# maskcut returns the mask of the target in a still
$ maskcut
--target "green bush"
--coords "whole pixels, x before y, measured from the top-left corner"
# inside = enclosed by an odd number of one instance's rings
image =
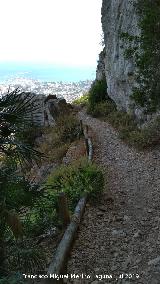
[[[120,111],[116,111],[114,112],[113,112],[109,114],[107,120],[108,118],[108,120],[112,125],[114,127],[119,130],[126,129],[128,129],[130,131],[134,129],[135,129],[136,123],[134,121],[133,117],[125,112]]]
[[[0,279],[0,284],[23,284],[27,282],[22,278],[22,274],[19,272],[16,273],[10,276],[2,277]]]
[[[0,173],[1,185],[0,202],[4,202],[3,201],[4,198],[5,200],[6,205],[9,210],[15,209],[18,212],[22,206],[27,206],[32,205],[32,203],[36,195],[36,187],[32,188],[30,182],[22,176],[18,175],[14,167],[8,164],[6,165],[2,165]]]
[[[89,94],[87,93],[85,94],[79,98],[73,101],[73,104],[77,105],[86,106],[88,105],[88,102]]]
[[[36,200],[32,208],[25,215],[23,223],[25,236],[37,236],[43,233],[48,229],[52,227],[57,227],[61,226],[61,220],[59,220],[58,211],[58,198],[61,191],[65,192],[68,198],[69,209],[73,212],[77,203],[81,197],[87,194],[91,198],[97,198],[100,193],[102,192],[104,184],[103,175],[100,169],[96,165],[89,162],[83,158],[67,166],[61,166],[48,177],[47,181],[44,185],[45,190],[43,196]]]
[[[35,146],[35,142],[36,138],[41,137],[44,131],[44,128],[39,126],[27,125],[27,126],[24,130],[23,132],[18,134],[18,138],[22,140],[23,142],[32,146]]]
[[[38,199],[37,199],[32,207],[25,216],[23,224],[24,228],[24,232],[26,236],[37,236],[44,233],[47,229],[49,229],[54,226],[59,226],[58,221],[57,210],[57,197],[56,192],[50,194],[46,192],[43,193],[45,194]]]
[[[72,142],[79,137],[79,136],[81,132],[80,125],[78,119],[72,114],[66,116],[62,116],[58,119],[57,124],[55,128],[55,133],[57,134],[59,141],[61,141],[65,143],[68,142]]]
[[[153,145],[152,142],[153,142],[149,134],[148,130],[144,130],[146,131],[136,128],[138,129],[132,130],[134,131],[129,131],[124,129],[121,131],[120,132],[120,138],[127,142],[130,146],[134,146],[135,147],[139,150],[143,150],[148,148],[149,147]]]
[[[158,145],[160,142],[160,119],[158,118],[149,126],[144,127],[146,128],[140,129],[136,126],[134,127],[127,127],[120,130],[120,138],[126,141],[126,142],[132,146],[135,146],[137,149],[142,150],[146,149],[155,145]]]
[[[87,194],[92,198],[97,198],[97,195],[100,194],[103,189],[104,184],[103,175],[101,171],[96,165],[89,162],[85,159],[80,159],[72,164],[72,165],[65,166],[61,166],[58,170],[49,176],[47,181],[46,186],[51,194],[55,194],[55,192],[60,192],[62,191],[66,193],[68,198],[70,210],[74,210],[75,206],[80,198],[86,194]]]
[[[88,112],[92,112],[97,103],[99,103],[105,101],[107,98],[107,85],[105,77],[104,79],[100,81],[101,80],[95,80],[92,85],[89,91],[88,104]]]
[[[18,271],[22,273],[25,273],[34,274],[38,271],[42,270],[44,268],[46,261],[46,254],[44,249],[42,250],[41,248],[34,244],[33,240],[31,241],[25,240],[18,242],[9,249],[7,261],[9,265],[11,271]]]
[[[134,145],[141,149],[146,149],[144,148],[152,147],[159,144],[160,142],[160,122],[159,117],[158,120],[157,118],[153,124],[149,126],[134,132],[130,134],[130,139]]]
[[[17,168],[13,162],[7,160],[1,164],[0,179],[0,188],[1,186],[0,195],[0,209],[1,207],[0,216],[0,225],[1,229],[0,234],[0,239],[9,240],[13,240],[21,235],[22,230],[21,229],[21,225],[19,220],[18,215],[22,207],[27,207],[33,205],[34,201],[39,195],[37,191],[37,187],[31,184],[28,180],[24,178],[24,176],[18,174]]]
[[[132,145],[141,150],[149,146],[148,143],[148,137],[149,139],[147,132],[144,132],[140,130],[136,130],[129,133],[128,137],[125,137],[128,139],[126,139],[128,143]]]
[[[105,118],[106,117],[111,113],[116,110],[116,108],[115,104],[111,101],[108,100],[103,102],[98,103],[95,105],[93,110],[92,111],[92,116],[95,117],[101,117]]]

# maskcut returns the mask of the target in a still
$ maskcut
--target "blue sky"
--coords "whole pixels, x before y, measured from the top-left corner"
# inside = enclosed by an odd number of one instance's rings
[[[0,0],[0,9],[1,13],[0,18],[0,33],[1,37],[0,54],[0,62],[23,62],[48,63],[60,65],[75,66],[96,66],[96,62],[101,48],[100,44],[101,38],[101,0]]]

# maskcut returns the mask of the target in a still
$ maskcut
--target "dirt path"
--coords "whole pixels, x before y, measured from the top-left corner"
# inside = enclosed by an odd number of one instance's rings
[[[68,264],[67,273],[72,274],[77,273],[80,277],[78,280],[73,278],[66,283],[94,283],[135,283],[156,284],[160,284],[160,198],[160,153],[159,149],[145,153],[139,153],[129,147],[120,141],[117,134],[113,128],[106,123],[90,117],[82,112],[79,115],[83,122],[90,126],[97,136],[99,148],[96,154],[96,160],[103,166],[107,181],[106,189],[102,199],[96,206],[88,205],[76,240],[74,244]],[[107,191],[109,187],[114,202],[109,201]],[[87,279],[82,273],[90,275],[92,279]],[[98,275],[102,275],[106,279],[98,280]],[[111,275],[113,278],[107,279],[107,275]],[[119,278],[122,273],[124,274],[121,279]]]

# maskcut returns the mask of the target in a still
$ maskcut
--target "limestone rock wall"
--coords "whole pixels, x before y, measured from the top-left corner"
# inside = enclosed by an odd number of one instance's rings
[[[130,96],[132,92],[132,88],[135,83],[135,68],[133,60],[127,60],[124,55],[125,49],[127,48],[126,44],[121,38],[121,33],[126,32],[130,34],[139,35],[138,21],[134,5],[135,0],[102,0],[102,27],[104,35],[105,53],[104,64],[105,62],[105,74],[107,82],[108,88],[108,94],[115,102],[119,110],[125,110],[128,112],[136,112],[136,107],[130,99]]]

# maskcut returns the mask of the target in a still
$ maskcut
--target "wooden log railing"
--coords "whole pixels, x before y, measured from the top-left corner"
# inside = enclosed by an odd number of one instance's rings
[[[58,206],[59,204],[59,216],[62,221],[63,227],[64,228],[68,227],[67,226],[70,222],[70,216],[68,206],[67,198],[65,193],[63,192],[62,191],[59,195]]]
[[[59,207],[60,215],[62,219],[64,227],[68,226],[66,230],[61,241],[60,242],[55,253],[51,262],[47,273],[48,277],[43,283],[47,284],[50,283],[57,283],[57,279],[54,279],[53,275],[58,275],[62,274],[70,251],[76,233],[81,221],[85,208],[85,207],[87,200],[87,196],[84,197],[80,199],[75,209],[75,211],[71,219],[71,221],[70,220],[69,211],[67,206],[67,202],[66,198],[65,193],[61,193],[60,197],[59,198]],[[84,136],[86,146],[86,150],[87,156],[89,161],[92,161],[93,155],[93,148],[91,138],[89,137],[88,130],[88,126],[83,127],[82,121],[80,121],[81,130]],[[63,283],[63,279],[59,279],[59,283]],[[70,224],[68,225],[69,221],[70,221]]]

